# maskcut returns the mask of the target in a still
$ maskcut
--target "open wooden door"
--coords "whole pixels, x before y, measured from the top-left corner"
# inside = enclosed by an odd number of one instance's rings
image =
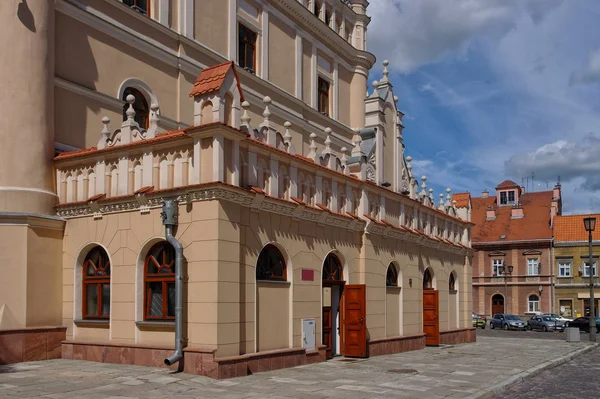
[[[439,300],[438,291],[429,289],[425,289],[423,292],[423,330],[426,336],[426,345],[431,346],[436,346],[440,344],[439,327]]]
[[[342,341],[344,350],[343,353],[345,356],[358,357],[367,357],[366,326],[366,285],[346,285],[344,289],[344,299],[343,314],[344,320],[343,324],[344,328],[344,338]]]
[[[331,307],[322,307],[323,325],[323,344],[326,345],[326,359],[330,359],[333,358],[332,349],[332,316]]]

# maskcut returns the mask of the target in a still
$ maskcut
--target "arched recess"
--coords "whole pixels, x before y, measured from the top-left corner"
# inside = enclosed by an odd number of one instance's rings
[[[426,290],[433,290],[437,289],[436,284],[435,276],[433,270],[430,268],[428,268],[424,271],[423,276],[423,289]]]
[[[336,250],[331,250],[325,257],[323,262],[321,275],[322,283],[322,321],[321,325],[322,335],[322,344],[326,346],[326,357],[331,358],[336,355],[340,354],[343,347],[343,325],[340,312],[342,295],[344,287],[348,282],[349,275],[347,265],[344,258],[340,252]]]
[[[102,319],[109,320],[110,316],[112,284],[110,277],[110,270],[113,267],[112,260],[108,251],[103,245],[97,242],[89,242],[81,248],[77,257],[74,269],[74,282],[73,287],[74,291],[73,304],[73,320],[92,319]],[[104,271],[104,275],[108,273],[108,279],[98,276],[96,284],[101,283],[100,292],[103,297],[103,303],[101,303],[101,313],[109,313],[107,314],[94,315],[92,311],[84,314],[84,277],[90,275],[93,280],[98,271],[106,270],[107,266],[108,262],[108,272]],[[99,255],[103,254],[106,259],[98,260],[98,256],[94,256],[94,252]],[[79,336],[76,325],[73,332],[75,338]],[[102,285],[106,285],[107,279],[109,288],[108,293]],[[92,267],[87,274],[88,270],[84,271],[84,265]],[[95,267],[87,263],[90,259],[94,263]],[[86,278],[86,283],[93,284],[93,281]],[[86,302],[85,307],[89,307],[89,301]],[[105,302],[109,306],[102,306]],[[86,296],[88,295],[86,290]]]
[[[458,276],[456,271],[452,271],[449,276],[448,281],[448,293],[449,329],[459,329],[459,299],[458,280]]]
[[[279,349],[284,349],[292,347],[292,322],[293,318],[292,305],[292,280],[292,272],[291,263],[287,252],[279,243],[269,242],[263,246],[257,258],[256,265],[256,286],[255,309],[256,314],[255,339],[257,352]]]
[[[205,101],[202,106],[201,111],[201,116],[202,124],[206,124],[214,122],[213,121],[213,105],[211,101]]]
[[[401,336],[403,332],[403,315],[402,278],[400,268],[396,262],[392,262],[387,266],[385,283],[386,287],[386,337],[390,337]]]
[[[505,299],[503,295],[499,293],[495,293],[491,298],[491,316],[492,318],[494,314],[501,313],[507,313],[505,306]]]
[[[128,104],[125,100],[129,94],[133,94],[136,99],[135,103],[133,105],[136,112],[135,120],[139,123],[141,128],[147,129],[149,124],[150,110],[153,103],[159,106],[158,98],[157,97],[148,84],[137,78],[128,78],[121,83],[118,90],[117,97],[124,101],[123,112],[123,121],[127,118],[125,112],[128,108]],[[160,116],[160,107],[156,112]]]

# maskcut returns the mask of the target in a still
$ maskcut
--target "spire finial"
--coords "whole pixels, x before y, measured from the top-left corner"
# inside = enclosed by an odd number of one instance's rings
[[[241,118],[242,125],[247,127],[248,130],[250,130],[250,125],[251,119],[249,115],[248,111],[250,107],[250,103],[248,101],[244,101],[241,105],[244,110],[242,115]]]
[[[378,97],[379,95],[378,89],[379,83],[377,80],[375,80],[372,82],[373,94],[372,93],[371,97]]]
[[[317,146],[315,142],[317,136],[314,132],[309,135],[310,141],[309,149],[308,158],[315,160],[316,160],[317,155],[316,150],[317,150]]]
[[[126,98],[127,103],[129,103],[128,109],[126,111],[126,115],[128,119],[128,121],[133,122],[134,122],[135,112],[133,105],[135,101],[135,96],[131,94],[129,94]]]
[[[358,128],[354,128],[356,129],[353,129],[355,134],[353,138],[354,147],[353,148],[351,154],[354,157],[359,157],[363,155],[362,151],[361,146],[362,139],[360,135],[360,131]]]
[[[384,67],[383,72],[383,77],[379,83],[381,84],[390,82],[389,81],[389,77],[388,79],[389,72],[388,68],[389,62],[388,60],[384,60],[382,64],[383,64]]]
[[[157,103],[153,102],[150,107],[151,108],[149,128],[147,130],[146,135],[146,139],[155,137],[158,126],[159,120],[160,120],[158,112],[159,111],[159,107]]]
[[[111,133],[109,128],[108,125],[110,121],[109,117],[105,116],[101,120],[103,124],[103,127],[101,131],[101,136],[98,143],[97,148],[99,149],[103,149],[107,147],[108,146],[108,142],[110,139],[110,135]]]
[[[442,207],[443,207],[444,203],[444,195],[445,194],[441,193],[439,195],[440,200],[439,201],[439,206]]]
[[[421,191],[418,196],[425,197],[427,196],[427,189],[426,182],[427,178],[426,175],[422,175],[424,176],[421,176],[422,185],[421,186]]]
[[[324,142],[325,146],[325,149],[323,150],[323,154],[329,154],[332,152],[331,149],[331,144],[332,142],[331,137],[332,129],[328,127],[324,129],[324,131],[326,135],[326,138]]]
[[[431,203],[434,204],[434,197],[433,192],[434,192],[433,188],[429,188],[429,198],[431,199]]]
[[[290,127],[292,126],[291,122],[287,121],[285,123],[284,121],[285,132],[283,136],[283,139],[286,146],[287,151],[290,152],[292,136],[290,132]]]
[[[263,113],[264,121],[265,125],[268,125],[269,123],[269,119],[271,115],[271,113],[269,107],[269,106],[272,102],[271,98],[269,96],[265,96],[263,99],[263,104],[264,102],[265,106]]]
[[[341,150],[342,155],[341,160],[342,169],[342,173],[347,174],[348,174],[347,160],[348,160],[347,152],[347,148],[346,147],[342,147]]]

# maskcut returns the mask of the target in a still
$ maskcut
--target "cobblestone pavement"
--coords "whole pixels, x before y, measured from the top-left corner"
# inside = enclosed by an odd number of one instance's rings
[[[504,381],[526,374],[529,370],[590,348],[588,343],[568,343],[556,340],[522,339],[479,337],[477,343],[435,348],[353,361],[338,359],[322,363],[255,374],[251,376],[219,381],[200,376],[172,372],[165,369],[58,359],[53,361],[23,363],[0,367],[0,398],[47,398],[60,399],[83,398],[89,399],[164,398],[342,398],[416,398],[425,399],[478,397]]]
[[[600,349],[597,348],[589,352],[581,354],[570,361],[554,368],[545,370],[538,374],[522,382],[510,386],[505,390],[490,398],[494,399],[508,398],[515,399],[562,398],[560,399],[600,398],[600,386],[598,383],[598,376],[600,373]]]

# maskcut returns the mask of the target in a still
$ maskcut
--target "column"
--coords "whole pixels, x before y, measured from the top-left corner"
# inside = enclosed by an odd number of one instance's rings
[[[224,182],[224,139],[223,135],[218,134],[213,137],[212,151],[213,149],[213,175],[213,181],[217,181]]]
[[[20,212],[46,214],[53,214],[53,204],[58,201],[53,185],[51,160],[54,154],[54,14],[54,1],[37,0],[26,2],[9,1],[3,2],[0,14],[0,43],[3,53],[0,69],[0,75],[3,79],[2,95],[0,95],[0,108],[3,114],[2,119],[3,140],[0,146],[0,212]],[[34,92],[26,88],[35,88]]]

